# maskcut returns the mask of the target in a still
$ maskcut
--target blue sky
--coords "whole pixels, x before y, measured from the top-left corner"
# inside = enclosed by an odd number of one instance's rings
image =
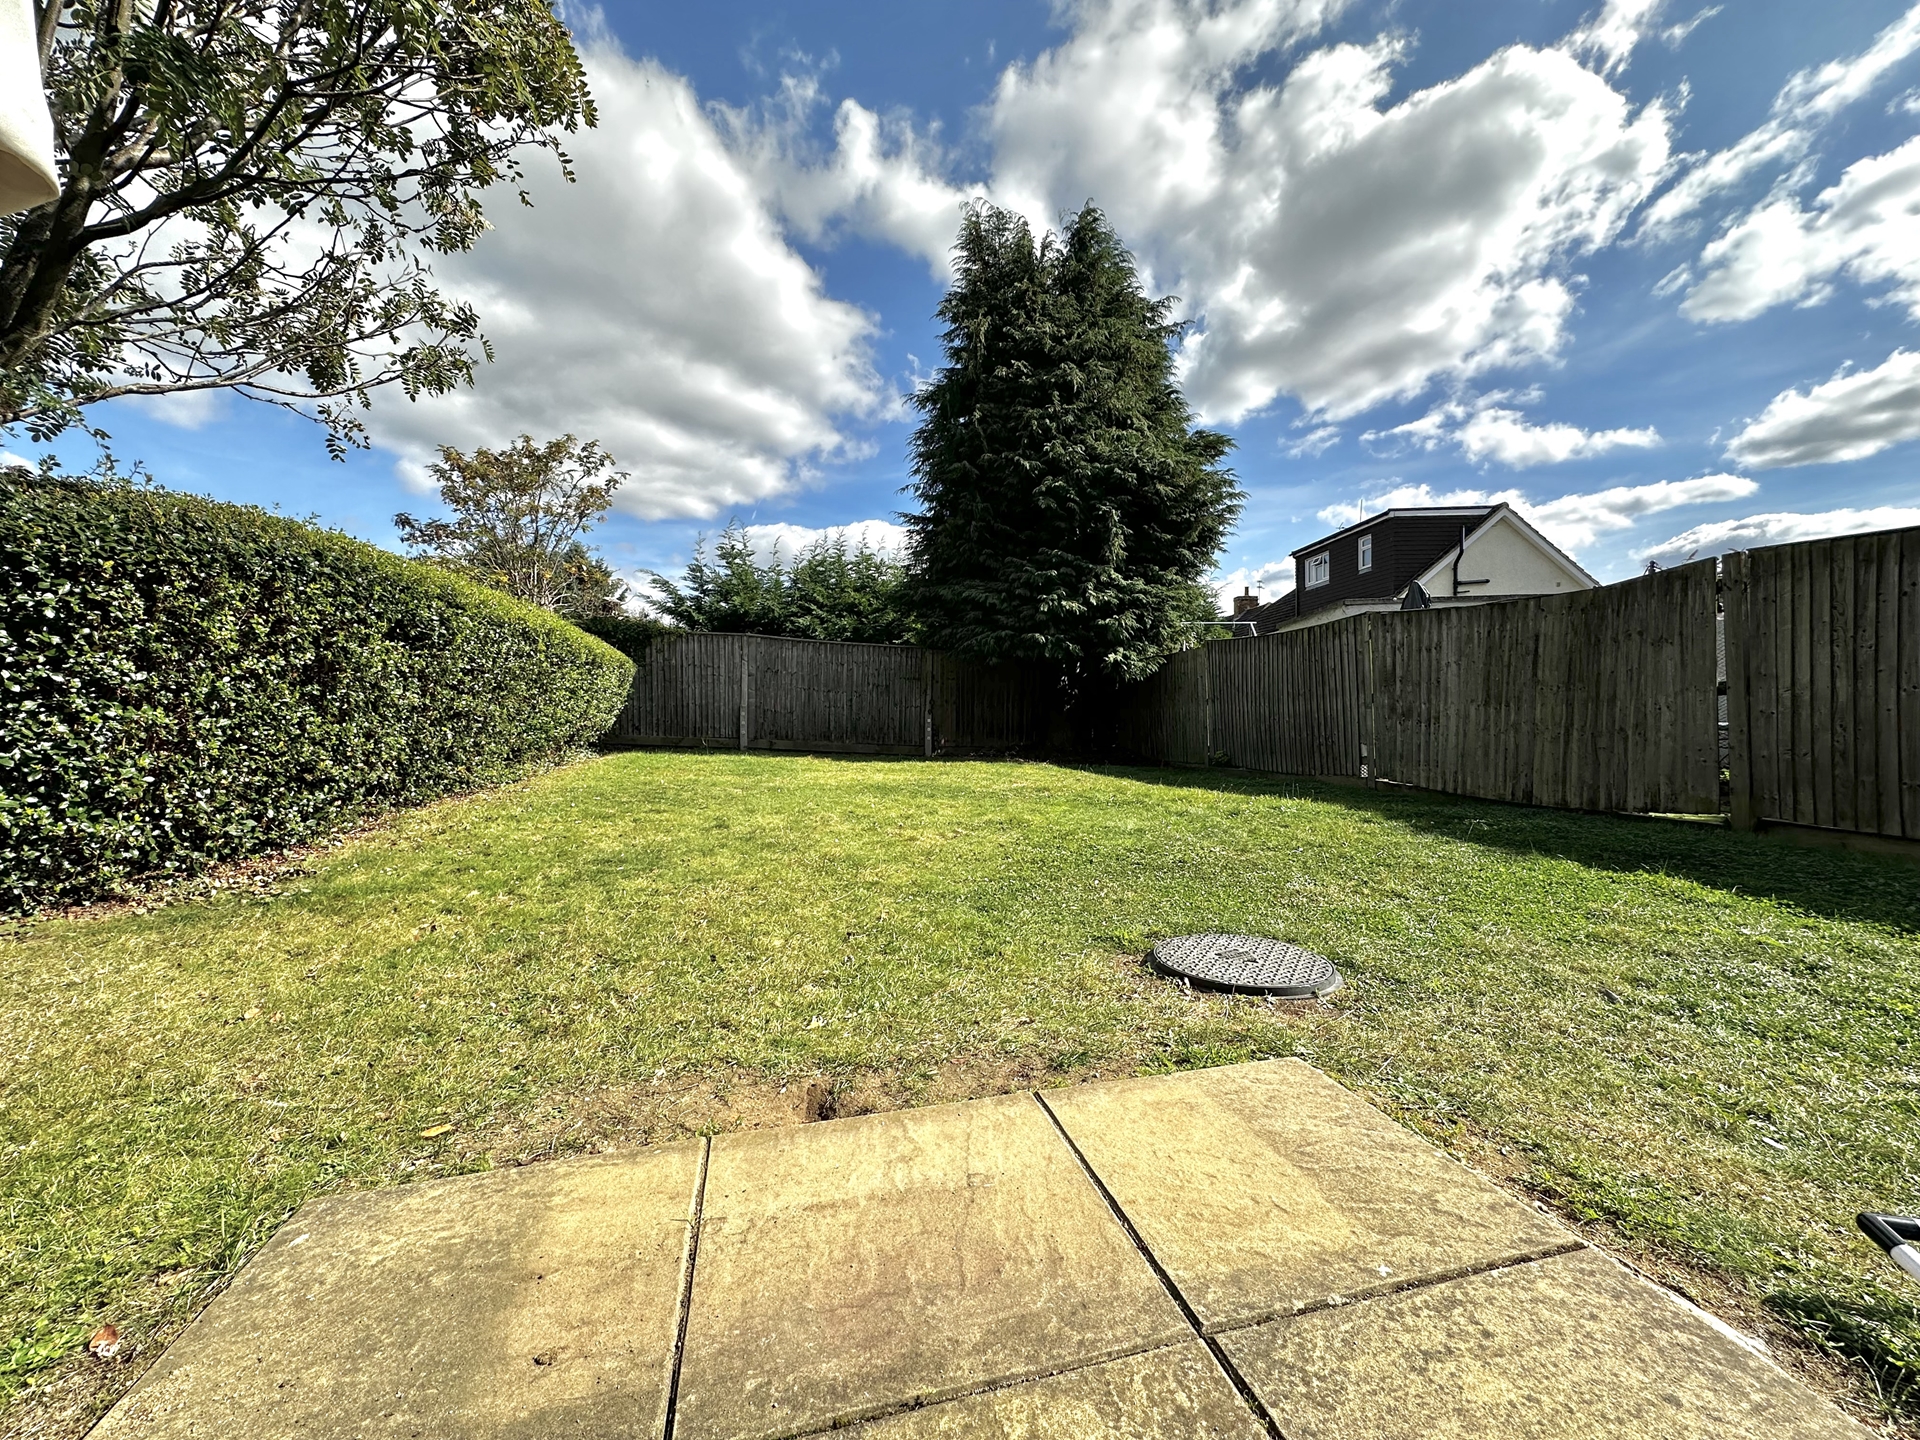
[[[710,1],[569,10],[602,111],[601,128],[570,142],[578,185],[537,162],[531,212],[501,196],[479,249],[435,265],[447,287],[474,299],[500,356],[470,394],[418,404],[383,396],[370,419],[375,448],[333,463],[309,423],[242,401],[116,405],[103,415],[119,451],[170,486],[274,507],[392,545],[392,513],[434,508],[419,479],[432,450],[572,431],[605,442],[632,476],[598,542],[624,570],[676,569],[700,535],[737,516],[766,544],[858,522],[877,540],[905,504],[906,394],[940,359],[933,313],[960,204],[983,194],[1046,223],[1089,198],[1107,210],[1158,292],[1180,294],[1191,327],[1179,361],[1194,405],[1239,442],[1232,462],[1250,498],[1218,578],[1274,596],[1290,583],[1287,552],[1381,504],[1509,498],[1603,579],[1727,547],[1920,521],[1920,9],[1895,0],[1687,0],[1124,0],[799,4]]]

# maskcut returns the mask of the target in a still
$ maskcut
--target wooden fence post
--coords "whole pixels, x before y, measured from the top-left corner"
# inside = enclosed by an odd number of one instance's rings
[[[1757,818],[1754,804],[1748,667],[1749,629],[1747,597],[1750,557],[1746,552],[1733,552],[1722,561],[1723,630],[1726,668],[1731,823],[1736,829],[1750,831],[1756,828]]]
[[[1361,628],[1357,637],[1355,676],[1355,719],[1358,736],[1360,778],[1370,785],[1376,780],[1374,748],[1374,654],[1377,617],[1370,612],[1361,617]]]
[[[1214,645],[1223,642],[1203,641],[1204,674],[1203,687],[1205,713],[1203,767],[1211,767],[1214,763],[1216,726],[1215,722]]]
[[[748,635],[741,635],[739,734],[739,747],[743,752],[749,748],[750,661],[752,637]]]

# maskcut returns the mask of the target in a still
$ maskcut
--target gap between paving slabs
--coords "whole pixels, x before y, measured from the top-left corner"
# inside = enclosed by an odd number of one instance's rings
[[[729,1135],[714,1140],[675,1419],[675,1440],[778,1440],[1073,1368],[1191,1339],[1192,1331],[1101,1200],[1039,1106],[1024,1092],[960,1104],[866,1116],[794,1132]]]
[[[1317,1440],[1364,1435],[1374,1440],[1481,1434],[1480,1423],[1530,1434],[1544,1418],[1555,1437],[1670,1436],[1675,1440],[1729,1440],[1735,1436],[1837,1440],[1866,1433],[1710,1323],[1403,1130],[1330,1080],[1298,1062],[1272,1062],[1032,1095],[1085,1178],[1208,1353],[1212,1372],[1232,1385],[1240,1414],[1271,1440]],[[969,1390],[896,1401],[888,1419],[833,1418],[863,1440],[971,1434],[973,1402],[1015,1407],[1038,1434],[1053,1433],[1036,1407],[1083,1399],[1014,1375]],[[1267,1293],[1254,1304],[1234,1266],[1204,1244],[1156,1247],[1153,1230],[1188,1242],[1210,1228],[1190,1223],[1214,1201],[1241,1212],[1268,1199],[1309,1232],[1307,1262],[1239,1223],[1214,1227],[1231,1249],[1255,1250]],[[1350,1375],[1323,1338],[1328,1326],[1377,1333],[1368,1376]],[[1360,1275],[1359,1255],[1391,1255],[1413,1273]],[[1119,1413],[1110,1434],[1148,1434],[1158,1414]],[[1223,1153],[1245,1184],[1214,1184],[1205,1163]],[[1112,1368],[1110,1359],[1057,1372],[1060,1383]],[[1480,1363],[1482,1345],[1520,1347],[1493,1366]],[[828,1432],[824,1425],[754,1433],[757,1439]],[[1293,1172],[1302,1194],[1267,1196]],[[1239,1143],[1208,1145],[1206,1139],[1225,1124]],[[1155,1137],[1181,1134],[1178,1162]],[[1318,1363],[1303,1366],[1296,1345],[1318,1348]],[[999,1433],[998,1411],[983,1419],[981,1433]],[[1316,1216],[1305,1194],[1332,1206]],[[1482,1305],[1496,1329],[1482,1332]],[[1142,1127],[1142,1110],[1163,1123]],[[1327,1155],[1330,1141],[1352,1154]]]
[[[238,1433],[522,1438],[569,1431],[634,1440],[780,1440],[844,1429],[850,1440],[930,1440],[984,1434],[1213,1437],[1217,1440],[1425,1440],[1505,1429],[1567,1440],[1630,1434],[1673,1440],[1836,1440],[1865,1433],[1707,1323],[1298,1061],[1274,1061],[904,1111],[311,1202],[261,1253],[96,1432],[122,1440],[198,1435],[215,1414]]]
[[[1217,1335],[1257,1326],[1274,1317],[1274,1310],[1209,1325],[1195,1310],[1060,1119],[1044,1094],[1024,1092],[1046,1117],[1050,1130],[1071,1156],[1079,1172],[1183,1320],[1192,1338],[1152,1344],[1118,1354],[1098,1354],[1069,1365],[995,1375],[971,1386],[948,1387],[838,1412],[788,1429],[773,1427],[750,1433],[758,1440],[788,1440],[833,1433],[863,1436],[878,1423],[922,1411],[934,1411],[984,1397],[996,1396],[1157,1356],[1169,1356],[1198,1341],[1218,1379],[1229,1385],[1242,1417],[1254,1427],[1248,1435],[1288,1439]],[[1321,1297],[1285,1309],[1287,1316],[1304,1315],[1360,1300],[1426,1288],[1586,1249],[1582,1242],[1544,1221],[1546,1244],[1501,1251],[1488,1258],[1357,1288],[1353,1295]],[[664,1440],[677,1440],[681,1377],[691,1305],[694,1299],[699,1238],[706,1200],[706,1172],[703,1168],[684,1284],[672,1388],[675,1403],[669,1411]],[[1383,1119],[1382,1128],[1396,1134],[1399,1129]],[[1411,1144],[1423,1152],[1428,1148],[1408,1136]]]

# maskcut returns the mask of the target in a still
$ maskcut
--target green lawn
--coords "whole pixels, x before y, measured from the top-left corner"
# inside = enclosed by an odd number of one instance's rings
[[[526,1156],[784,1115],[783,1080],[832,1073],[856,1104],[900,1103],[1022,1084],[1296,1053],[1745,1322],[1791,1324],[1854,1356],[1855,1399],[1880,1392],[1912,1422],[1920,1397],[1895,1392],[1920,1376],[1920,1297],[1851,1228],[1856,1209],[1920,1209],[1920,872],[1902,861],[1798,848],[1697,824],[1598,818],[1194,772],[633,752],[582,763],[507,789],[411,813],[330,853],[269,898],[236,894],[139,915],[44,922],[6,942],[0,1021],[0,1356],[16,1422],[85,1384],[77,1347],[103,1317],[140,1337],[164,1334],[301,1200],[327,1188],[394,1183]],[[1139,958],[1156,936],[1212,928],[1274,933],[1334,956],[1349,982],[1327,1005],[1279,1007],[1187,995],[1144,971]]]

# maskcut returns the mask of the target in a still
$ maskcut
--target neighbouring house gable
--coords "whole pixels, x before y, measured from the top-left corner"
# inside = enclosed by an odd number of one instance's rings
[[[1598,581],[1511,509],[1502,504],[1467,535],[1463,549],[1457,540],[1447,551],[1415,577],[1434,598],[1541,595],[1573,592],[1597,587]],[[1481,584],[1464,583],[1454,591],[1455,555],[1462,582],[1485,581]]]
[[[1454,600],[1453,560],[1461,555],[1460,578],[1489,583],[1460,586],[1457,599],[1567,593],[1596,587],[1599,582],[1503,502],[1498,505],[1385,511],[1295,551],[1296,585],[1276,600],[1240,613],[1235,619],[1253,622],[1255,634],[1312,622],[1317,612],[1338,613],[1385,608],[1399,601],[1416,579],[1436,601]],[[1325,557],[1325,584],[1306,584],[1321,556]],[[1370,568],[1361,569],[1363,556],[1372,560]]]
[[[1458,547],[1463,533],[1471,534],[1499,508],[1483,506],[1386,511],[1294,551],[1298,615],[1340,602],[1358,599],[1386,599],[1400,594],[1411,581]],[[1326,583],[1310,584],[1315,564],[1324,556]],[[1371,567],[1361,570],[1365,542],[1370,542]]]

